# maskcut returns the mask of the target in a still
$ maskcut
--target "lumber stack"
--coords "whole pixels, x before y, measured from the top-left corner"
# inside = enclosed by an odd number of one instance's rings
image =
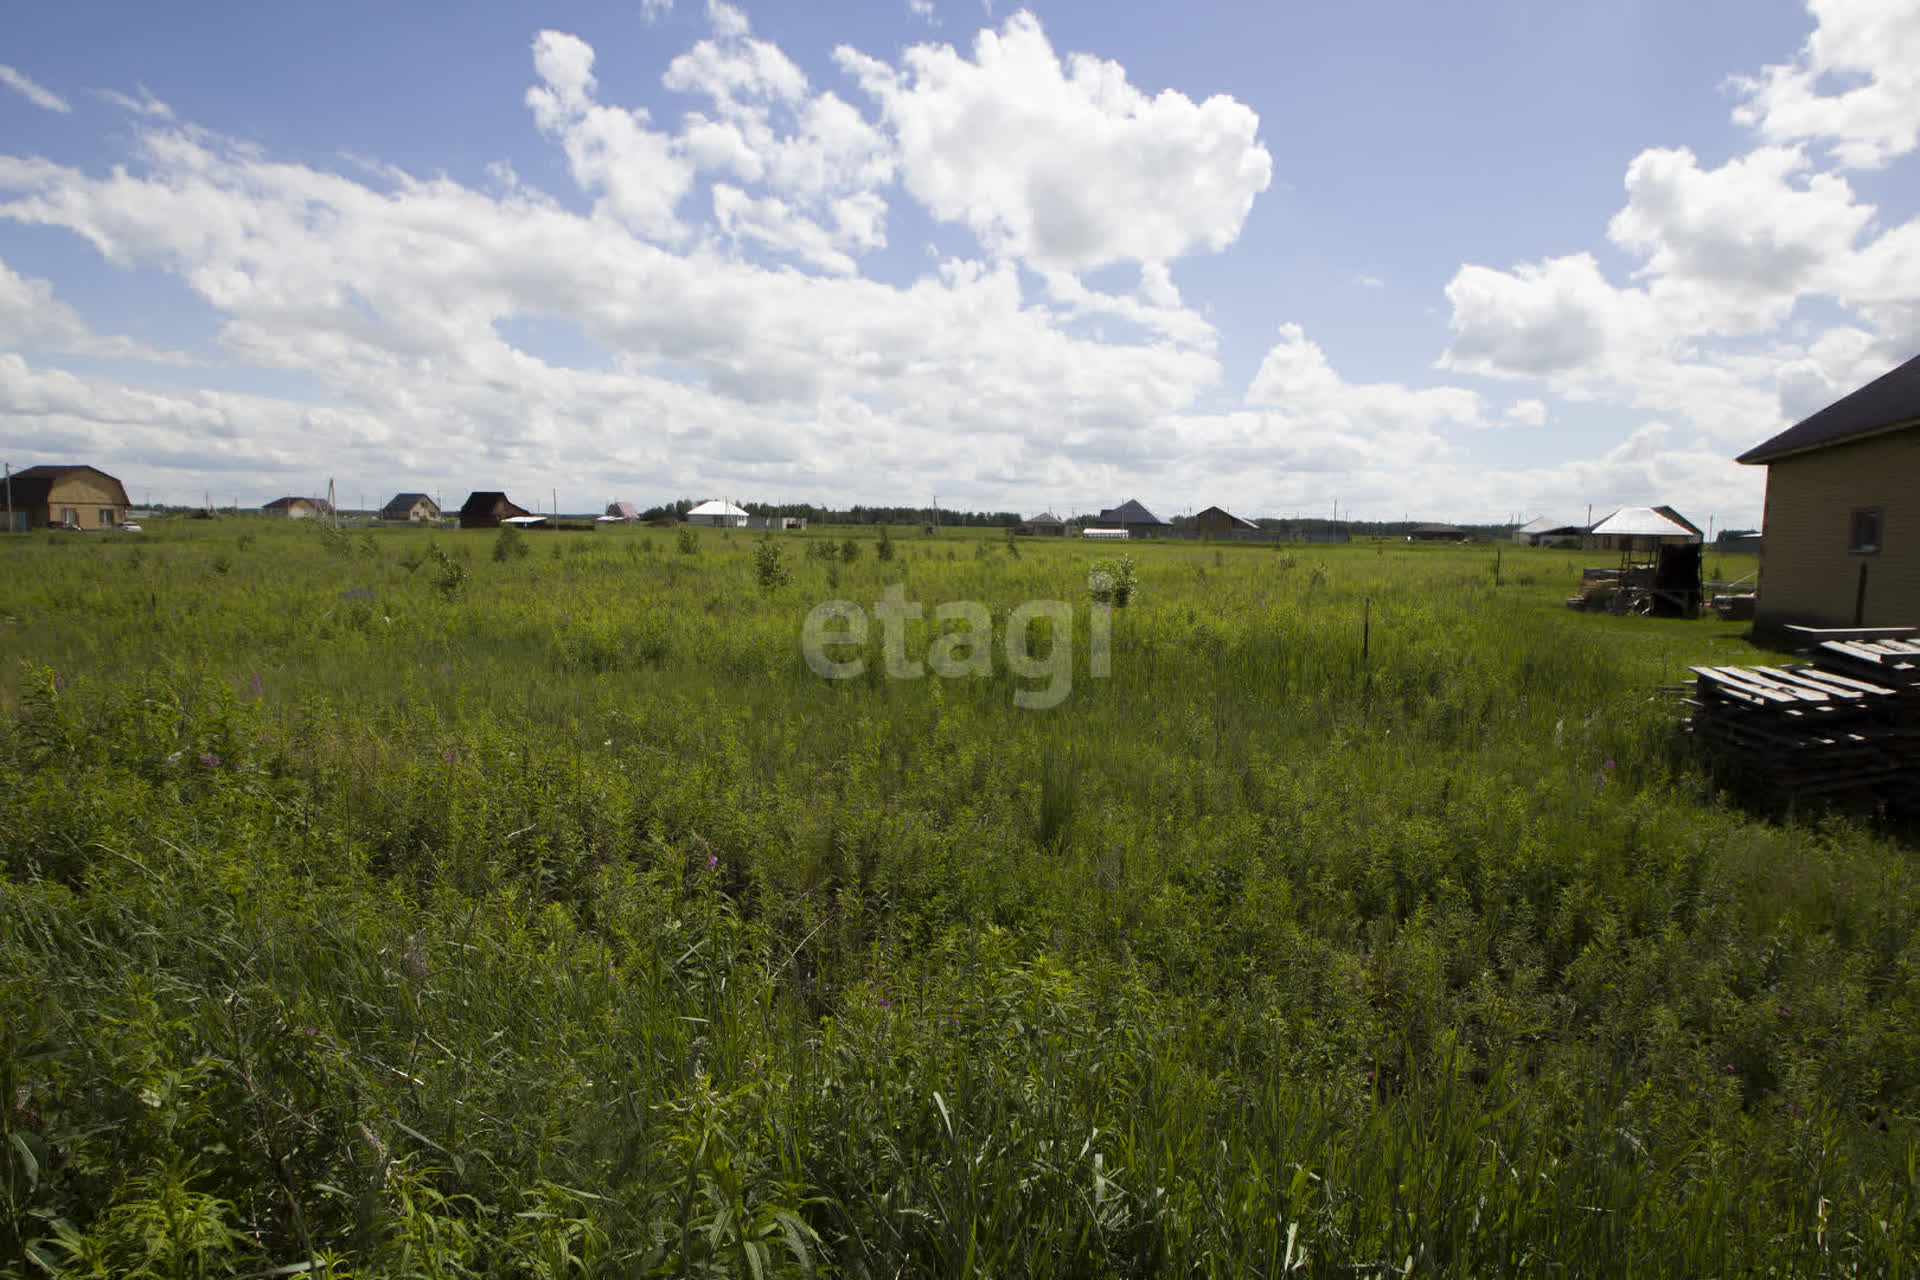
[[[1697,745],[1743,786],[1791,805],[1798,799],[1824,796],[1878,805],[1909,805],[1920,792],[1920,644],[1906,641],[1824,641],[1813,650],[1810,663],[1771,667],[1695,667],[1689,729]]]

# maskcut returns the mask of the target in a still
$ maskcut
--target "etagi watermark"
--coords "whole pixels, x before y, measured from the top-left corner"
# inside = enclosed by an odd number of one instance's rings
[[[928,669],[943,679],[991,678],[995,671],[994,618],[988,605],[975,601],[950,601],[933,606],[932,619],[936,627],[923,662],[907,655],[907,624],[925,619],[924,605],[907,599],[901,583],[888,586],[872,611],[880,626],[882,670],[888,679],[911,680],[922,678]],[[1036,688],[1015,688],[1013,704],[1024,709],[1049,709],[1060,705],[1071,693],[1074,673],[1075,606],[1058,600],[1027,600],[1006,615],[1002,646],[1009,671],[1015,678],[1045,682]],[[837,600],[820,603],[808,613],[800,635],[808,666],[823,679],[844,680],[866,675],[869,661],[863,652],[870,634],[869,613],[857,602]],[[1106,679],[1110,674],[1112,606],[1098,603],[1088,606],[1087,676]]]

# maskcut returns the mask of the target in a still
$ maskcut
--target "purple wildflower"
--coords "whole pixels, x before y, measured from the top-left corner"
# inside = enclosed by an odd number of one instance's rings
[[[257,698],[261,696],[263,691],[263,683],[259,675],[256,672],[251,679],[251,692],[253,697]]]
[[[217,768],[220,763],[219,759],[214,755],[210,753],[203,753],[200,757],[200,762],[204,767],[211,768]]]
[[[710,854],[708,861],[708,868],[711,870],[717,868],[718,862],[717,854]]]

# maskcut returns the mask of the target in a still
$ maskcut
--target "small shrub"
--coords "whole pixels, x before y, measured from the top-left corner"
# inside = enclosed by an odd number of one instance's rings
[[[1110,605],[1116,608],[1124,608],[1130,603],[1137,591],[1137,581],[1132,556],[1123,554],[1117,562],[1097,561],[1090,570],[1088,577],[1089,596],[1096,602]]]
[[[504,526],[499,531],[492,550],[493,561],[502,563],[526,557],[530,550],[523,532],[515,526]]]
[[[880,527],[879,536],[875,551],[876,558],[883,562],[891,562],[895,556],[895,548],[888,527],[882,523]]]
[[[435,548],[433,552],[436,562],[436,571],[432,583],[445,598],[453,599],[462,593],[471,574],[467,566]]]
[[[691,526],[682,526],[678,531],[676,544],[678,550],[681,554],[690,555],[696,554],[699,549],[699,538]]]
[[[763,592],[771,592],[787,585],[791,580],[791,574],[783,561],[780,546],[769,533],[760,538],[755,548],[755,568],[758,585]]]
[[[850,536],[843,540],[839,546],[839,557],[844,563],[851,564],[858,560],[861,552],[860,544]]]

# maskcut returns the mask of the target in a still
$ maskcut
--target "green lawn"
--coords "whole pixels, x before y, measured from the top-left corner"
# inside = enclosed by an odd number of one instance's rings
[[[1684,759],[1671,695],[1690,663],[1762,660],[1736,623],[1606,618],[1562,608],[1590,554],[1505,548],[1091,543],[906,529],[817,529],[794,535],[619,529],[521,536],[160,519],[140,534],[0,538],[0,1275],[1133,1274],[1536,1275],[1914,1274],[1920,1195],[1920,885],[1911,848],[1845,818],[1771,824],[1728,806]],[[876,606],[891,583],[924,607],[977,600],[993,620],[991,674],[891,680]],[[1062,677],[1011,672],[1004,637],[1015,607],[1048,598],[1072,607],[1070,688],[1049,711],[1015,705]],[[821,680],[803,658],[801,628],[814,605],[843,598],[873,617],[858,678]],[[1091,611],[1089,569],[1128,553],[1138,592],[1104,624]],[[938,628],[920,621],[897,656],[924,661]],[[1707,554],[1709,577],[1740,578],[1753,561]],[[1101,626],[1110,626],[1110,675],[1087,670]]]

